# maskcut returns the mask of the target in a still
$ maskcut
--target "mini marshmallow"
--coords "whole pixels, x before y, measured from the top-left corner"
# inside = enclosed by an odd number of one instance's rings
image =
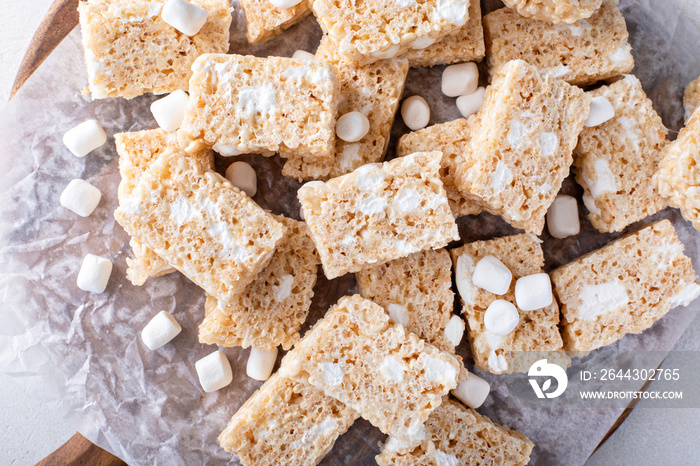
[[[395,322],[403,326],[408,326],[409,322],[409,313],[406,307],[398,304],[391,303],[387,306],[387,310],[391,319]]]
[[[168,0],[163,7],[161,13],[161,18],[168,24],[182,33],[189,36],[194,36],[199,32],[206,22],[208,14],[206,9],[184,0]]]
[[[553,202],[546,215],[547,226],[550,234],[555,238],[560,239],[580,234],[580,225],[579,221],[577,200],[573,197],[566,195],[558,195]]]
[[[504,336],[512,332],[519,323],[519,314],[516,308],[511,302],[501,299],[497,299],[490,304],[484,314],[484,325],[487,330],[495,335]]]
[[[278,350],[277,348],[270,350],[265,350],[252,347],[247,363],[246,372],[249,377],[255,380],[262,381],[269,379],[276,361]]]
[[[97,293],[102,293],[106,288],[112,269],[112,265],[111,261],[105,258],[91,254],[87,254],[84,258],[77,278],[77,286],[82,290]]]
[[[515,295],[517,306],[524,311],[530,311],[540,309],[550,305],[553,300],[551,281],[549,275],[545,273],[539,273],[520,278],[516,281],[515,290]]]
[[[442,73],[442,81],[441,88],[443,93],[450,97],[455,97],[472,94],[477,90],[479,74],[475,63],[470,62],[468,63],[463,63],[447,66]]]
[[[499,259],[491,255],[487,255],[480,260],[474,269],[472,280],[473,284],[491,293],[498,295],[502,295],[506,293],[510,287],[512,279],[512,273]]]
[[[244,162],[239,161],[232,164],[227,168],[225,173],[226,177],[232,184],[246,193],[249,197],[253,197],[257,191],[257,180],[256,173],[252,166]]]
[[[205,392],[209,393],[220,389],[230,384],[232,380],[232,372],[230,364],[227,358],[222,352],[218,350],[201,359],[196,362],[195,366],[200,383]]]
[[[142,329],[141,338],[144,344],[151,350],[157,350],[172,340],[181,332],[182,328],[170,313],[165,311],[161,311],[149,321],[149,323]]]
[[[237,156],[243,154],[237,148],[234,144],[228,145],[217,143],[215,143],[212,148],[216,152],[225,157]]]
[[[336,135],[345,142],[355,142],[359,141],[368,133],[370,125],[366,116],[357,111],[352,111],[339,117],[336,124]]]
[[[299,59],[309,60],[313,60],[315,59],[315,55],[309,52],[302,50],[296,50],[292,56],[292,58]]]
[[[83,157],[92,151],[100,147],[105,143],[107,138],[104,130],[96,120],[92,119],[83,122],[65,133],[63,137],[63,143],[76,157]]]
[[[408,128],[414,131],[424,128],[428,125],[430,118],[430,109],[426,100],[420,96],[414,95],[403,101],[401,108],[401,115],[404,122]]]
[[[178,129],[181,125],[184,119],[185,108],[187,104],[189,96],[184,90],[178,90],[165,97],[155,101],[151,104],[150,109],[158,125],[166,132],[172,132]]]
[[[584,127],[595,127],[611,119],[615,116],[615,110],[610,102],[605,96],[592,97],[590,108],[590,112],[588,117],[584,122]]]
[[[478,87],[474,93],[460,96],[456,100],[456,104],[459,111],[464,118],[466,118],[476,113],[483,104],[485,95],[485,87]]]
[[[467,379],[459,382],[456,388],[451,391],[452,394],[470,408],[475,409],[480,407],[490,393],[490,386],[488,382],[472,373],[469,373]]]
[[[284,9],[290,8],[295,6],[299,4],[302,0],[270,0],[270,3],[277,8]]]
[[[78,179],[73,179],[66,187],[60,195],[60,204],[75,213],[83,217],[89,216],[95,209],[99,203],[101,198],[101,194],[100,190],[84,180]]]
[[[444,330],[445,337],[454,347],[458,346],[462,340],[465,329],[465,324],[463,320],[457,315],[453,315]]]

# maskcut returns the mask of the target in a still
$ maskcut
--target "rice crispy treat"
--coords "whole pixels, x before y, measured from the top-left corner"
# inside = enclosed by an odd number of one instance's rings
[[[487,61],[490,74],[494,74],[498,68],[511,60],[521,59],[534,66],[544,74],[563,79],[571,84],[584,86],[619,76],[631,71],[634,66],[625,20],[619,9],[617,0],[604,0],[602,7],[588,19],[583,19],[570,25],[562,24],[553,24],[523,17],[511,9],[505,8],[494,11],[483,18],[485,38],[488,50]]]
[[[629,333],[640,333],[650,327],[673,307],[680,305],[686,305],[700,294],[700,287],[695,283],[697,279],[691,261],[683,252],[683,244],[678,240],[673,226],[667,219],[646,226],[555,270],[550,274],[556,294],[561,305],[564,342],[568,351],[590,351],[613,343]]]
[[[206,316],[199,328],[199,339],[201,343],[212,344],[229,347],[238,346],[245,348],[250,346],[271,351],[280,345],[287,351],[300,339],[299,330],[307,317],[313,295],[313,288],[316,282],[319,260],[305,223],[281,216],[273,217],[287,228],[287,232],[278,245],[269,263],[246,289],[230,303],[220,306],[216,298],[208,295],[205,306]]]
[[[517,307],[514,293],[516,280],[522,277],[543,272],[544,258],[540,240],[532,234],[521,234],[492,239],[487,241],[476,241],[450,251],[452,256],[457,280],[464,282],[464,290],[460,289],[462,308],[462,315],[466,317],[467,325],[467,333],[476,367],[481,370],[497,374],[501,373],[526,372],[531,364],[545,356],[553,362],[566,366],[570,361],[563,351],[563,341],[558,327],[560,315],[556,301],[549,306],[535,311],[522,311],[518,309],[520,321],[515,329],[507,336],[498,336],[488,331],[484,325],[484,314],[489,305],[496,299],[507,300]],[[498,296],[474,285],[472,279],[474,268],[482,258],[490,254],[498,259],[511,270],[513,278],[510,288],[505,295]],[[519,352],[533,352],[530,354],[523,354]]]
[[[307,16],[311,12],[308,0],[303,0],[295,6],[288,8],[277,8],[268,0],[240,0],[241,7],[244,11],[246,19],[246,37],[251,44],[262,43],[280,34],[286,29],[299,22]]]
[[[685,111],[685,122],[688,122],[695,111],[700,105],[700,77],[690,83],[685,89],[683,99],[683,103]]]
[[[480,0],[470,0],[469,9],[469,19],[465,25],[455,33],[447,36],[438,42],[421,49],[417,49],[413,47],[399,57],[407,59],[411,67],[429,67],[437,65],[474,61],[480,61],[485,55],[484,33],[482,23]]]
[[[696,110],[692,117],[680,132],[676,140],[666,145],[661,154],[662,158],[658,172],[654,176],[652,180],[660,195],[667,200],[669,205],[680,209],[681,213],[685,219],[692,223],[695,229],[700,230],[700,111]]]
[[[602,232],[620,231],[630,224],[649,216],[664,208],[666,204],[652,184],[652,177],[659,167],[662,150],[666,144],[667,130],[644,92],[638,79],[630,74],[610,86],[604,86],[589,92],[592,97],[603,96],[609,100],[615,111],[615,117],[595,127],[583,128],[574,155],[574,165],[576,169],[576,180],[584,188],[584,201],[589,210],[589,219],[594,227]]]
[[[183,122],[178,132],[179,144],[188,152],[196,151],[203,147],[211,147],[225,155],[254,152],[269,156],[278,151],[282,157],[303,156],[310,160],[331,160],[334,154],[335,126],[339,94],[339,87],[332,65],[319,61],[277,57],[260,58],[252,56],[208,54],[198,58],[193,65],[193,75],[190,81],[190,95]]]
[[[121,196],[119,206],[114,215],[117,221],[133,237],[147,246],[211,295],[226,303],[233,301],[269,262],[277,244],[285,234],[285,227],[219,174],[206,170],[197,160],[179,151],[171,150],[160,155],[140,177],[136,186]]]
[[[123,97],[129,99],[147,93],[159,94],[188,89],[192,64],[198,56],[207,53],[225,53],[229,47],[229,28],[232,18],[228,0],[189,0],[194,4],[206,9],[209,13],[206,22],[197,35],[189,36],[181,33],[161,19],[160,14],[164,2],[143,0],[81,0],[78,6],[81,30],[89,81],[89,90],[93,98]]]
[[[279,375],[303,382],[308,382],[355,411],[383,432],[411,446],[419,443],[424,437],[423,425],[432,411],[443,402],[443,396],[456,386],[461,366],[455,357],[439,350],[398,324],[392,322],[386,312],[377,304],[356,295],[341,298],[283,359]]]
[[[368,134],[359,141],[351,143],[335,138],[335,159],[319,162],[309,161],[302,157],[291,157],[285,164],[282,171],[283,176],[300,180],[327,179],[344,175],[367,163],[381,162],[387,150],[391,128],[403,91],[409,66],[406,60],[384,60],[368,65],[359,65],[340,56],[329,37],[324,35],[316,52],[316,58],[333,64],[340,84],[340,101],[338,109],[338,116],[353,111],[360,111],[368,118],[370,125]]]
[[[382,59],[393,58],[408,50],[417,42],[436,42],[450,34],[458,32],[468,21],[470,0],[426,0],[422,2],[399,1],[395,2],[387,2],[383,0],[367,0],[363,2],[341,2],[334,0],[312,0],[311,7],[324,32],[330,35],[342,55],[361,64],[368,64]]]
[[[402,306],[408,310],[409,321],[405,328],[443,351],[455,353],[455,345],[445,336],[445,328],[453,315],[454,294],[452,290],[452,265],[449,253],[445,249],[421,252],[377,266],[365,269],[356,274],[357,283],[361,295],[387,309],[391,304]]]
[[[132,191],[136,185],[140,176],[157,157],[167,150],[179,150],[175,134],[166,132],[159,128],[157,129],[125,133],[114,134],[117,151],[119,156],[119,169],[122,180],[118,194],[120,201]],[[134,285],[139,286],[143,285],[147,278],[164,275],[176,271],[173,267],[149,248],[132,237],[130,244],[135,258],[126,258],[127,266],[126,276]],[[204,150],[194,155],[206,169],[213,170],[213,153],[209,150]]]
[[[455,218],[468,215],[478,215],[483,209],[479,203],[466,197],[457,189],[455,180],[456,166],[456,160],[462,157],[465,152],[469,150],[469,143],[473,129],[476,123],[476,116],[472,115],[468,118],[462,118],[431,126],[402,136],[398,142],[396,150],[397,156],[401,157],[415,152],[430,151],[441,151],[443,155],[440,171],[440,176],[445,188],[450,208]]]
[[[529,233],[540,234],[544,226],[546,213],[557,194],[572,162],[572,152],[589,111],[591,98],[580,89],[561,80],[541,75],[535,68],[519,59],[503,66],[486,92],[485,101],[478,112],[468,150],[456,159],[455,183],[459,191],[467,198],[475,201],[490,213],[500,216],[513,227],[523,229]]]
[[[445,192],[438,174],[441,152],[425,152],[410,155],[381,164],[367,164],[349,174],[325,182],[315,181],[306,184],[299,189],[297,195],[301,203],[304,215],[319,253],[326,277],[330,279],[349,273],[357,272],[371,265],[377,265],[427,249],[438,249],[459,238],[457,226],[449,208]]]
[[[525,436],[519,432],[494,423],[487,417],[483,416],[455,401],[447,400],[432,413],[425,424],[426,438],[419,447],[411,451],[400,453],[403,449],[397,440],[391,438],[383,445],[380,454],[374,458],[379,466],[400,465],[480,465],[484,464],[499,465],[526,465],[529,461],[534,444]]]
[[[574,23],[579,20],[591,17],[601,6],[602,0],[502,0],[505,5],[513,9],[520,15],[524,17],[551,23]]]
[[[273,374],[239,409],[218,439],[223,449],[237,455],[244,466],[263,465],[287,465],[312,466],[317,464],[332,448],[337,438],[348,430],[359,415],[333,398],[327,396],[320,390],[306,383],[295,381]]]

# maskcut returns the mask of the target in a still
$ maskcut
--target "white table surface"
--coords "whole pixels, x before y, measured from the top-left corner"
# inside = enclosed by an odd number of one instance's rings
[[[619,465],[636,466],[670,464],[676,465],[697,464],[700,460],[700,409],[645,409],[643,400],[623,424],[606,443],[588,462],[588,466]],[[0,374],[0,465],[32,465],[67,441],[75,433],[75,429],[60,416],[55,401],[41,400],[27,390],[22,381]],[[3,11],[0,17],[0,74],[0,109],[7,100],[17,70],[31,37],[53,0],[2,0]],[[674,349],[700,351],[700,317],[691,325]],[[700,9],[695,4],[696,0],[668,0],[675,2],[700,24]],[[662,5],[667,0],[657,0]]]

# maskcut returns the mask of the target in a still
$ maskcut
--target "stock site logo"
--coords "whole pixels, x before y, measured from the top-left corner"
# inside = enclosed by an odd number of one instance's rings
[[[568,378],[564,369],[557,365],[548,363],[547,359],[541,359],[534,363],[530,368],[528,372],[529,382],[538,398],[555,398],[561,395],[566,389],[568,382]],[[550,393],[546,392],[551,388],[552,378],[556,380],[557,384],[556,389]],[[537,380],[531,377],[547,378],[541,387]]]

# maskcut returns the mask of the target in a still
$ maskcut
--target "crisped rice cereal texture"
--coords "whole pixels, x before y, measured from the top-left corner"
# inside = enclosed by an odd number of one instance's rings
[[[484,314],[490,304],[497,299],[507,300],[517,307],[514,290],[516,280],[522,277],[543,272],[544,258],[539,239],[532,234],[521,234],[470,243],[450,251],[452,256],[458,288],[462,304],[462,315],[466,317],[468,329],[467,333],[476,367],[484,371],[495,373],[527,372],[529,366],[537,360],[546,357],[551,361],[564,366],[568,365],[569,359],[563,352],[563,341],[558,327],[559,321],[559,310],[556,301],[544,308],[527,312],[519,310],[520,322],[510,334],[503,336],[494,335],[486,329],[484,323]],[[499,259],[511,272],[513,277],[510,288],[505,295],[498,296],[474,285],[472,279],[474,269],[480,260],[487,255],[491,255]],[[532,352],[524,355],[520,352]]]
[[[147,93],[159,94],[188,89],[192,64],[198,56],[207,53],[225,53],[229,47],[229,28],[232,18],[228,0],[189,0],[208,11],[206,23],[196,35],[190,36],[181,33],[161,19],[160,14],[164,1],[108,0],[81,0],[78,7],[83,44],[89,79],[89,90],[93,98],[122,97],[129,99]]]
[[[589,18],[594,12],[600,8],[602,0],[503,0],[503,4],[517,11],[519,15],[544,22],[555,23],[566,23],[570,24],[582,19]]]
[[[455,357],[439,350],[398,324],[392,323],[384,310],[377,304],[356,295],[342,298],[326,314],[283,359],[279,374],[299,381],[307,381],[355,411],[383,432],[409,445],[419,444],[424,435],[423,425],[432,411],[443,402],[443,398],[456,384],[461,366]]]
[[[400,305],[406,309],[409,319],[407,329],[440,349],[451,353],[455,353],[455,344],[446,337],[445,328],[453,315],[454,294],[452,290],[452,265],[449,253],[444,249],[421,252],[377,266],[365,269],[356,274],[357,283],[361,295],[387,309],[389,305]]]
[[[391,439],[383,445],[380,454],[374,458],[379,466],[400,465],[404,466],[421,465],[502,465],[525,466],[529,461],[534,444],[523,434],[494,423],[488,418],[452,400],[447,400],[431,414],[425,425],[426,439],[419,447],[409,452],[400,453],[393,447],[398,445],[395,439]]]
[[[290,157],[283,167],[282,174],[287,177],[301,180],[328,179],[346,174],[365,164],[382,162],[388,146],[390,132],[403,91],[408,68],[407,60],[384,60],[368,65],[359,65],[341,57],[328,37],[324,36],[316,52],[316,58],[333,64],[340,84],[340,103],[338,109],[338,116],[354,111],[359,111],[367,117],[369,122],[369,131],[359,142],[346,142],[339,138],[335,138],[335,157],[331,160],[316,162],[307,160],[303,157]]]
[[[304,215],[319,253],[326,277],[330,279],[360,270],[424,250],[443,248],[451,241],[459,238],[457,226],[449,208],[444,188],[439,178],[441,152],[424,152],[402,157],[383,164],[367,164],[351,173],[326,182],[314,181],[306,184],[299,189],[297,195],[301,203]]]
[[[602,7],[592,16],[569,25],[563,24],[553,24],[523,17],[511,9],[505,8],[490,13],[483,18],[484,32],[488,51],[487,62],[490,74],[494,74],[499,67],[511,60],[521,59],[534,66],[544,74],[560,78],[572,84],[583,86],[619,76],[631,71],[634,66],[634,61],[628,41],[629,36],[624,18],[618,7],[617,0],[604,0]]]
[[[551,272],[551,276],[555,291],[561,306],[564,342],[567,350],[576,351],[590,351],[613,343],[629,333],[640,333],[650,327],[673,307],[687,304],[700,293],[691,261],[683,252],[683,244],[678,240],[673,226],[667,219],[644,227]]]
[[[206,316],[199,328],[199,339],[201,343],[212,344],[229,347],[238,346],[245,348],[250,346],[270,351],[281,345],[284,350],[288,350],[300,339],[299,330],[307,317],[313,295],[313,288],[316,282],[319,260],[305,223],[280,216],[275,216],[276,220],[286,226],[287,232],[278,245],[269,264],[265,267],[250,285],[230,303],[220,306],[216,298],[208,296],[205,305]]]
[[[685,89],[683,99],[683,103],[685,111],[685,122],[687,123],[697,108],[700,107],[700,77],[691,82]]]
[[[219,438],[222,448],[237,455],[244,466],[270,465],[288,465],[311,466],[316,465],[332,448],[337,438],[348,430],[358,416],[355,412],[333,398],[327,396],[320,390],[306,383],[295,381],[274,374],[239,409]]]
[[[335,141],[335,126],[339,92],[339,87],[332,65],[319,61],[277,57],[260,58],[252,56],[209,54],[199,57],[193,66],[193,75],[190,81],[190,95],[183,122],[178,132],[179,143],[188,153],[203,147],[213,147],[217,152],[261,153],[267,156],[278,151],[282,157],[303,156],[310,160],[332,160]]]
[[[577,182],[583,187],[586,204],[589,209],[589,219],[594,227],[603,233],[621,231],[630,224],[643,219],[666,207],[666,203],[653,186],[652,177],[659,167],[662,150],[666,144],[667,130],[644,92],[638,79],[630,74],[613,84],[590,91],[591,97],[604,96],[612,105],[616,114],[613,118],[597,126],[583,128],[574,155]]]
[[[262,43],[280,34],[286,29],[299,22],[311,13],[308,0],[304,0],[295,6],[288,8],[277,8],[268,0],[240,0],[241,7],[244,11],[246,19],[246,36],[249,42],[253,44]]]
[[[573,159],[572,152],[589,111],[590,97],[580,89],[561,80],[541,75],[535,68],[519,59],[504,66],[486,91],[484,104],[480,108],[470,142],[470,150],[465,151],[463,156],[455,159],[456,166],[455,183],[462,195],[481,204],[485,210],[501,217],[513,227],[523,229],[529,233],[540,234],[544,226],[546,212],[556,196],[569,171]]]
[[[211,295],[226,303],[233,301],[269,262],[276,246],[286,231],[285,227],[219,174],[206,170],[196,159],[174,150],[162,153],[140,177],[136,187],[121,197],[114,217],[130,235],[147,246]]]

